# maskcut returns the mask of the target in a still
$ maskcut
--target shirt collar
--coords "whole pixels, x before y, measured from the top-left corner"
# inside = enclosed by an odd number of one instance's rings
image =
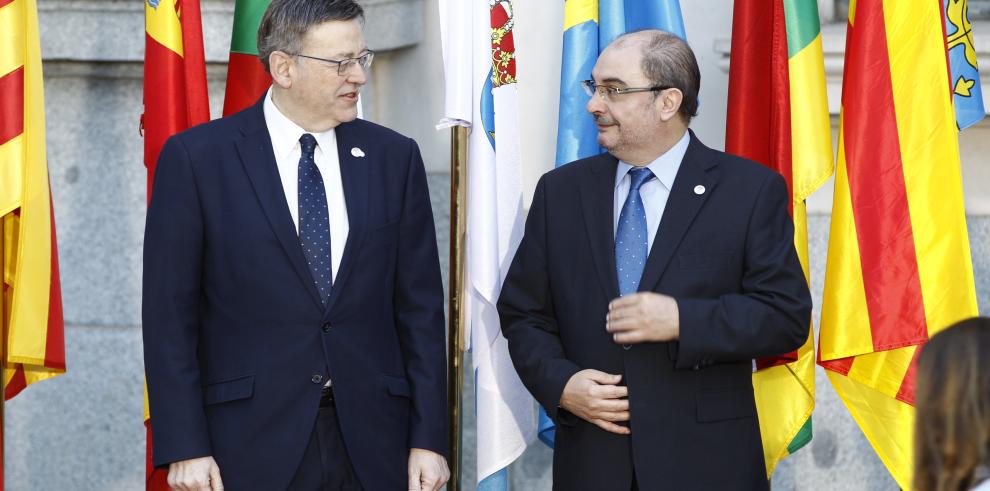
[[[277,108],[272,99],[272,88],[268,89],[263,106],[265,119],[272,140],[273,150],[276,156],[282,158],[288,157],[290,153],[299,146],[299,139],[306,131],[292,121]],[[335,129],[331,129],[320,133],[311,133],[315,138],[319,147],[323,152],[336,151]]]
[[[684,135],[673,147],[663,154],[658,157],[647,166],[668,191],[672,189],[673,183],[690,142],[690,135],[688,131],[685,131]],[[615,186],[617,189],[624,176],[635,166],[625,162],[620,160],[616,169]]]

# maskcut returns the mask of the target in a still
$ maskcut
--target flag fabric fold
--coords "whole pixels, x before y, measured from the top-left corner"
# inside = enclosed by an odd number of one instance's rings
[[[464,125],[469,128],[465,292],[466,337],[473,360],[477,418],[477,467],[478,489],[505,489],[507,485],[506,467],[519,457],[536,435],[537,419],[535,402],[521,382],[509,357],[507,342],[501,332],[496,305],[503,280],[522,235],[524,218],[519,147],[515,41],[512,33],[516,17],[509,0],[463,2],[450,0],[440,2],[445,69],[446,97],[445,117],[440,126]]]
[[[0,0],[0,88],[0,244],[2,248],[2,300],[0,304],[0,320],[3,327],[1,348],[6,399],[11,399],[30,384],[65,373],[64,330],[56,235],[45,143],[44,91],[36,1],[32,0]]]
[[[736,0],[734,8],[726,134],[726,151],[758,162],[782,174],[787,182],[792,197],[789,207],[795,226],[795,245],[805,276],[809,279],[806,199],[829,178],[833,171],[831,139],[817,3],[813,0]],[[797,352],[775,358],[758,360],[753,379],[768,477],[783,458],[810,442],[812,434],[811,416],[814,405],[814,340],[812,327],[809,323],[807,341]]]
[[[956,117],[946,35],[946,14],[942,0],[903,2],[891,0],[861,0],[850,6],[836,176],[819,341],[819,364],[824,367],[833,386],[883,462],[901,488],[910,488],[911,482],[915,358],[929,337],[956,321],[978,314],[965,216]]]
[[[174,134],[210,119],[199,0],[146,0],[145,9],[146,33],[146,47],[144,69],[144,113],[141,118],[144,141],[144,161],[147,168],[147,188],[150,201],[154,174],[159,152],[167,139]],[[152,439],[149,407],[147,403],[147,389],[145,385],[144,418],[147,435],[146,464],[146,490],[168,491],[166,469],[154,469],[152,462]]]

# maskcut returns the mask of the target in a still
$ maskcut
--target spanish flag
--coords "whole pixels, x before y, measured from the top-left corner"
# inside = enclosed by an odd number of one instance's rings
[[[146,0],[146,49],[144,71],[144,101],[145,111],[141,118],[144,135],[145,163],[147,170],[149,201],[158,154],[168,137],[190,127],[210,120],[199,0]],[[146,475],[147,489],[167,491],[166,472],[162,470],[156,472],[151,463],[152,440],[149,409],[145,390],[144,420],[147,430]]]
[[[44,93],[36,1],[32,0],[0,0],[0,279],[0,360],[4,385],[4,399],[10,399],[32,383],[65,373],[64,331],[55,226],[46,156]],[[2,469],[0,469],[0,489],[2,489]],[[2,419],[0,419],[0,438],[2,438]]]
[[[223,116],[228,116],[252,105],[262,96],[271,84],[271,78],[258,58],[257,35],[261,20],[271,0],[236,0],[230,50],[226,88],[223,111]]]
[[[930,336],[958,320],[978,314],[965,216],[958,139],[947,51],[945,14],[941,0],[861,0],[850,4],[837,169],[820,332],[819,362],[827,371],[829,379],[892,476],[904,490],[911,486],[914,371],[917,352]]]
[[[792,198],[789,206],[795,225],[795,246],[806,277],[809,278],[807,227],[805,201],[833,172],[831,140],[818,9],[816,0],[736,0],[734,8],[726,136],[726,152],[749,158],[781,173],[786,179]],[[758,369],[753,376],[768,478],[780,460],[810,442],[812,435],[811,417],[815,398],[814,375],[814,339],[810,324],[806,343],[796,352],[772,359],[757,360]]]

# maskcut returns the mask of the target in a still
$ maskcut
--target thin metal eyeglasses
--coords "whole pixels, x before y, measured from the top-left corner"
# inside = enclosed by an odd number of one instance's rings
[[[337,65],[337,72],[339,76],[344,76],[353,66],[358,65],[364,70],[368,70],[372,63],[375,52],[369,49],[365,53],[358,57],[343,59],[345,60],[333,60],[301,54],[291,54],[291,55],[320,61]]]
[[[674,87],[668,86],[658,86],[638,88],[619,88],[606,85],[597,85],[594,80],[585,80],[580,83],[585,92],[589,97],[593,96],[597,93],[603,100],[610,101],[616,96],[623,94],[639,92],[650,92],[667,90]]]

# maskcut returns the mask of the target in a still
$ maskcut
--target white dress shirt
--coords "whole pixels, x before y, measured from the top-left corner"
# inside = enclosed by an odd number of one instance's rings
[[[646,181],[640,188],[640,194],[645,208],[648,231],[648,254],[652,248],[667,201],[677,173],[690,142],[689,134],[686,130],[681,139],[669,150],[647,165],[656,178]],[[631,180],[628,173],[634,166],[620,160],[616,171],[614,197],[614,213],[613,234],[617,233],[617,228],[622,208],[628,195],[631,184]]]
[[[318,143],[314,153],[316,165],[322,176],[328,204],[332,270],[332,277],[335,282],[349,231],[349,224],[344,196],[334,128],[322,133],[311,133]],[[298,167],[301,154],[300,138],[306,131],[287,118],[273,103],[270,88],[264,102],[264,115],[268,131],[271,138],[278,171],[290,213],[298,235],[299,225],[298,194]]]

